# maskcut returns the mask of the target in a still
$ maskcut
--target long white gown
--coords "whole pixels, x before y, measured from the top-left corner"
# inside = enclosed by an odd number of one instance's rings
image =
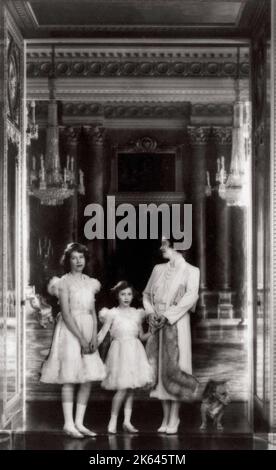
[[[143,294],[143,301],[145,310],[149,313],[157,313],[165,316],[171,325],[176,323],[178,336],[179,362],[179,366],[182,371],[192,375],[191,331],[190,330],[190,316],[189,312],[194,310],[198,298],[199,280],[199,269],[187,263],[181,255],[174,260],[174,263],[166,263],[155,266],[153,270]],[[159,330],[158,376],[156,387],[151,392],[150,396],[163,400],[176,400],[178,398],[167,392],[162,382],[162,330]]]

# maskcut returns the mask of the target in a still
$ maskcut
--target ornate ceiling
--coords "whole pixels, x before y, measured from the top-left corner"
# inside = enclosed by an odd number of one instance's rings
[[[158,121],[169,118],[181,123],[187,114],[185,103],[191,103],[190,114],[193,122],[231,123],[233,102],[235,98],[234,82],[239,74],[241,94],[245,99],[248,95],[249,65],[248,41],[252,24],[257,21],[259,9],[264,0],[21,0],[7,0],[10,10],[27,42],[27,98],[37,100],[39,119],[46,120],[44,101],[48,100],[48,77],[51,70],[51,45],[55,43],[55,68],[57,79],[57,97],[63,104],[63,118],[69,122],[103,120],[121,120],[125,127],[125,122],[155,120],[158,126]],[[238,58],[236,46],[240,46],[240,54]]]
[[[243,37],[247,36],[255,14],[263,0],[28,0],[7,0],[9,5],[18,22],[25,37],[33,38],[58,37],[71,37],[124,36],[133,37],[141,35],[160,37],[200,37],[204,36],[213,37],[221,36],[238,37]]]

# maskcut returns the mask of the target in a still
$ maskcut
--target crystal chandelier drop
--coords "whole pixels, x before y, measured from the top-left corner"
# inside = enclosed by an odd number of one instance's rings
[[[247,180],[249,173],[249,169],[247,167],[250,160],[251,148],[251,103],[248,101],[237,101],[234,106],[234,122],[232,134],[232,149],[230,171],[227,179],[225,197],[228,206],[242,206],[246,205],[246,198]]]
[[[237,54],[237,76],[235,82],[235,100],[233,112],[232,147],[230,169],[228,174],[225,169],[225,161],[224,157],[217,159],[216,187],[212,188],[210,182],[210,174],[206,171],[206,180],[205,193],[207,197],[211,196],[213,189],[216,189],[220,197],[226,200],[228,206],[244,206],[247,202],[247,196],[246,192],[248,188],[249,165],[251,152],[251,102],[240,100],[239,75],[239,61],[240,51],[238,47]]]
[[[63,169],[61,167],[59,153],[59,137],[58,114],[58,106],[56,98],[55,77],[54,50],[54,45],[52,51],[52,72],[49,78],[49,92],[48,115],[48,120],[46,132],[46,152],[45,157],[41,154],[38,162],[35,156],[32,159],[32,167],[30,173],[30,181],[29,194],[39,199],[42,205],[54,206],[63,204],[64,200],[74,195],[76,190],[81,194],[85,194],[84,181],[84,175],[82,170],[79,170],[79,179],[77,174],[75,162],[73,157],[67,156],[66,165]]]

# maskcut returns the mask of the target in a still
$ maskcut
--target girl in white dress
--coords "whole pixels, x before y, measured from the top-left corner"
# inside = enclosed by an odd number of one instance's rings
[[[110,331],[112,342],[106,360],[106,370],[107,374],[102,383],[103,388],[116,391],[112,401],[111,417],[108,426],[108,433],[116,433],[118,415],[121,407],[124,402],[124,420],[123,427],[125,431],[132,432],[138,432],[136,428],[131,424],[131,419],[133,404],[133,390],[150,384],[152,380],[152,370],[147,358],[146,353],[141,340],[147,340],[149,333],[143,333],[142,323],[146,313],[143,309],[136,309],[131,307],[131,303],[133,299],[133,288],[125,281],[120,281],[112,290],[115,294],[119,303],[118,307],[110,309],[104,308],[99,312],[99,319],[105,323],[98,334],[98,343],[100,344],[104,339],[108,331]]]
[[[99,281],[90,277],[83,273],[88,260],[88,249],[78,243],[71,243],[65,250],[63,258],[63,265],[66,273],[62,278],[57,280],[52,289],[57,292],[61,309],[56,326],[49,356],[42,366],[41,381],[47,383],[55,383],[62,384],[62,404],[64,419],[64,432],[74,438],[82,438],[86,435],[91,436],[96,435],[83,425],[84,416],[90,393],[91,381],[102,381],[105,376],[105,367],[97,350],[97,322],[94,304],[95,300],[95,295],[100,289]],[[80,384],[77,394],[76,416],[74,421],[73,414],[74,388],[76,384]]]

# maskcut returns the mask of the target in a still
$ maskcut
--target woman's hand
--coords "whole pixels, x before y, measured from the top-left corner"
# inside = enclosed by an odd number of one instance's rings
[[[149,316],[149,326],[151,334],[155,334],[160,329],[163,327],[167,320],[165,316],[161,315],[153,314]]]
[[[163,315],[161,315],[160,317],[159,315],[158,324],[158,329],[162,328],[165,324],[167,322],[167,318]]]

